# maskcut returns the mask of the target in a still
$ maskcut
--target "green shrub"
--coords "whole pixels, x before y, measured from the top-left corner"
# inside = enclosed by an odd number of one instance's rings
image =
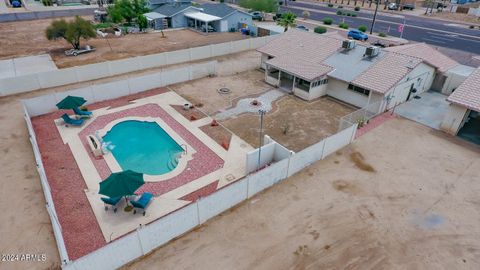
[[[338,9],[342,9],[344,7],[340,5],[339,4]]]
[[[329,2],[328,7],[333,7],[334,5],[330,3]]]
[[[94,28],[97,29],[109,28],[113,26],[113,24],[111,23],[105,22],[107,23],[99,23],[94,25]]]
[[[318,26],[314,28],[314,32],[317,33],[322,34],[327,32],[327,28],[322,26]]]
[[[387,37],[387,34],[382,32],[378,34],[380,37]]]
[[[352,18],[353,17],[357,17],[357,13],[351,13]]]
[[[336,14],[339,15],[343,15],[343,11],[339,10],[337,10]]]
[[[333,19],[328,17],[327,17],[323,19],[323,23],[326,25],[331,25],[333,23]]]
[[[348,29],[349,27],[347,23],[341,23],[340,22],[339,27],[344,29]]]
[[[358,30],[362,32],[366,32],[367,31],[367,27],[368,26],[362,25],[358,27]]]
[[[346,16],[351,16],[351,13],[345,13]]]
[[[52,0],[42,0],[43,5],[46,6],[52,6],[53,4]]]
[[[360,12],[360,7],[358,6],[357,6],[353,9],[358,12],[359,10]]]
[[[474,25],[470,25],[469,27],[470,29],[474,29],[476,27]]]

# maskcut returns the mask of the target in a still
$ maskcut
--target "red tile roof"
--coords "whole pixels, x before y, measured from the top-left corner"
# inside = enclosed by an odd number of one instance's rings
[[[411,44],[392,47],[386,48],[385,51],[395,52],[414,57],[420,58],[429,64],[436,68],[441,72],[444,72],[460,64],[459,63],[440,52],[435,48],[431,46],[424,43],[414,43],[416,44]]]
[[[313,62],[308,59],[303,59],[293,54],[287,55],[276,57],[266,62],[268,64],[273,66],[278,69],[289,73],[306,80],[312,81],[325,75],[329,72],[333,70],[333,68],[327,65]]]
[[[475,111],[480,111],[480,68],[478,68],[446,99],[449,101]]]
[[[400,54],[391,52],[388,52],[385,56],[372,66],[353,80],[352,84],[362,87],[366,89],[381,93],[385,93],[393,87],[417,66],[423,61],[421,59]]]

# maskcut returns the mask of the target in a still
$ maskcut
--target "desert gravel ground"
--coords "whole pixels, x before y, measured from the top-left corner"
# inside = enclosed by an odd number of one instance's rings
[[[439,269],[480,269],[480,200],[478,196],[480,189],[480,151],[477,147],[405,119],[393,119],[359,138],[352,145],[321,161],[231,210],[213,219],[206,224],[124,268],[129,270],[150,268],[165,269]]]

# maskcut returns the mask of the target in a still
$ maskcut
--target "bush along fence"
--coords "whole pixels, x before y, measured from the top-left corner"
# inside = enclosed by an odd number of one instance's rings
[[[14,77],[0,79],[0,96],[4,96],[46,88],[53,87],[88,81],[152,68],[156,68],[174,64],[187,63],[187,62],[216,57],[258,48],[275,38],[275,36],[263,36],[265,37],[252,38],[192,48],[149,55],[104,62],[37,73]]]
[[[48,182],[44,170],[35,135],[30,118],[56,110],[55,104],[67,95],[76,95],[83,96],[92,103],[115,98],[140,92],[174,83],[201,78],[215,73],[216,60],[207,63],[176,69],[101,85],[97,85],[65,92],[52,94],[23,100],[26,121],[45,197],[47,202],[46,206],[52,223],[54,233],[59,251],[63,269],[71,270],[92,269],[115,269],[148,253],[158,247],[204,223],[208,220],[253,196],[271,186],[296,173],[315,162],[320,160],[349,144],[354,139],[357,128],[357,124],[346,125],[337,133],[297,153],[290,151],[267,136],[262,147],[247,154],[247,176],[234,182],[211,194],[154,221],[149,224],[140,226],[135,230],[109,243],[105,246],[74,261],[70,261],[63,239],[61,225],[58,220]]]

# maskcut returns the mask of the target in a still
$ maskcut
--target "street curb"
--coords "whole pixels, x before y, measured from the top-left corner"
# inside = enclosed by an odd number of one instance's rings
[[[324,27],[338,31],[342,31],[347,32],[350,30],[348,29],[344,29],[336,26],[330,25],[326,25],[321,22],[313,20],[308,20],[310,19],[305,20],[297,19],[297,22],[301,22],[302,21],[311,24]],[[374,33],[370,36],[383,40],[398,43],[403,44],[405,44],[409,43],[409,40],[403,39],[404,38],[390,37],[382,37],[378,36],[378,33]]]

